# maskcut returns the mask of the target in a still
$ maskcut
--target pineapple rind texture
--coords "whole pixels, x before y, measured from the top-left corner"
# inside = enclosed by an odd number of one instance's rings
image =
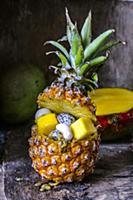
[[[62,142],[64,141],[56,141],[52,139],[45,136],[38,135],[37,130],[37,126],[35,125],[32,129],[32,136],[29,140],[29,144],[30,146],[29,150],[29,154],[32,160],[32,165],[35,170],[39,173],[41,177],[50,181],[60,182],[58,183],[64,182],[81,181],[86,175],[91,173],[92,171],[93,173],[94,164],[97,157],[100,139],[99,135],[96,136],[98,137],[91,140],[84,139],[82,140],[76,140],[74,139],[70,142],[65,143],[65,146]]]
[[[89,97],[84,96],[81,94],[72,90],[72,89],[67,90],[63,89],[63,91],[61,87],[52,87],[49,89],[45,89],[44,92],[39,95],[37,102],[39,107],[45,107],[57,113],[61,113],[65,112],[70,114],[78,118],[83,117],[87,117],[94,121],[96,121],[95,112],[95,107],[93,103]]]

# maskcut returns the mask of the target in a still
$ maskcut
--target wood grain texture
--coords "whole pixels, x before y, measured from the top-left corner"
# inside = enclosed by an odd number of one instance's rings
[[[11,129],[8,133],[8,137],[6,147],[6,152],[4,161],[3,165],[4,169],[4,182],[5,192],[7,200],[19,200],[17,199],[26,200],[34,200],[38,199],[43,200],[47,199],[52,200],[116,200],[133,200],[133,144],[130,140],[128,144],[105,144],[101,145],[99,157],[96,166],[94,173],[86,178],[83,182],[79,183],[63,184],[53,189],[53,190],[42,193],[33,185],[40,178],[34,171],[31,167],[31,162],[28,156],[28,149],[27,140],[30,135],[30,124],[27,125],[18,127]]]
[[[0,200],[7,200],[5,195],[4,188],[4,172],[3,167],[0,163]]]
[[[132,33],[133,21],[133,4],[131,1],[107,0],[70,0],[40,0],[39,2],[35,0],[23,1],[20,0],[16,1],[6,0],[1,4],[0,11],[0,32],[1,30],[0,39],[0,68],[5,67],[10,67],[16,63],[31,63],[43,67],[45,73],[49,80],[52,80],[53,74],[48,72],[48,66],[57,63],[55,56],[45,56],[46,51],[52,48],[50,45],[45,47],[43,45],[44,42],[50,39],[54,39],[55,40],[61,37],[65,31],[65,7],[68,7],[70,14],[74,20],[78,21],[79,29],[91,8],[93,15],[93,29],[94,37],[109,28],[116,28],[116,33],[114,37],[123,40],[127,41],[127,46],[124,47],[120,46],[112,51],[109,61],[103,69],[101,69],[100,76],[100,86],[113,86],[125,87],[133,89],[133,61],[132,57],[133,47]]]

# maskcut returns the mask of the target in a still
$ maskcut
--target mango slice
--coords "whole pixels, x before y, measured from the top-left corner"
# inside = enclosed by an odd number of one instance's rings
[[[95,92],[93,92],[89,93],[89,94],[96,105],[96,115],[99,116],[115,114],[122,113],[126,112],[132,109],[133,107],[133,92],[127,89],[119,88],[102,88],[100,89],[96,89]]]
[[[93,139],[91,138],[96,137],[97,132],[96,129],[93,124],[91,120],[92,119],[86,118],[79,118],[79,119],[75,121],[75,122],[71,124],[71,128],[73,132],[74,138],[78,140],[85,139],[83,138],[88,138]]]
[[[41,134],[48,135],[51,131],[55,130],[56,126],[58,123],[57,118],[56,120],[56,115],[53,113],[51,113],[40,117],[36,120],[38,132],[38,134],[43,135]]]

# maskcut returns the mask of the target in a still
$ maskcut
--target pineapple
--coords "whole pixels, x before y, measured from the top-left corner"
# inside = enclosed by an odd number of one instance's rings
[[[32,167],[41,175],[42,179],[46,179],[50,181],[48,186],[45,184],[41,185],[41,191],[45,189],[50,189],[55,184],[76,181],[80,181],[87,175],[93,172],[95,162],[97,157],[100,140],[99,134],[97,131],[97,122],[95,114],[95,105],[87,93],[88,89],[93,90],[97,85],[97,72],[98,67],[105,63],[108,58],[109,53],[105,50],[121,42],[106,42],[109,37],[114,31],[114,29],[108,30],[103,33],[92,41],[91,24],[91,10],[85,21],[81,30],[81,35],[78,30],[77,24],[72,22],[66,9],[67,28],[66,35],[57,42],[51,41],[46,42],[45,44],[51,44],[58,49],[55,51],[49,52],[46,54],[55,53],[60,60],[57,66],[50,66],[57,75],[57,79],[38,96],[37,102],[40,110],[37,111],[35,124],[32,128],[32,135],[29,141],[30,148],[29,149],[29,154],[32,160]],[[70,47],[69,53],[67,50],[60,42],[67,41]],[[102,53],[106,53],[103,56]]]

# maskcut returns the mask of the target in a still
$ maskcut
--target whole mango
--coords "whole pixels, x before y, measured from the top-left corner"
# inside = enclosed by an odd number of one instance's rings
[[[1,117],[5,122],[14,124],[23,122],[29,119],[33,115],[37,108],[36,99],[38,95],[43,89],[46,85],[46,80],[45,80],[43,71],[39,68],[33,65],[28,64],[24,65],[20,65],[13,67],[9,68],[5,71],[1,73],[0,82],[0,112]]]

